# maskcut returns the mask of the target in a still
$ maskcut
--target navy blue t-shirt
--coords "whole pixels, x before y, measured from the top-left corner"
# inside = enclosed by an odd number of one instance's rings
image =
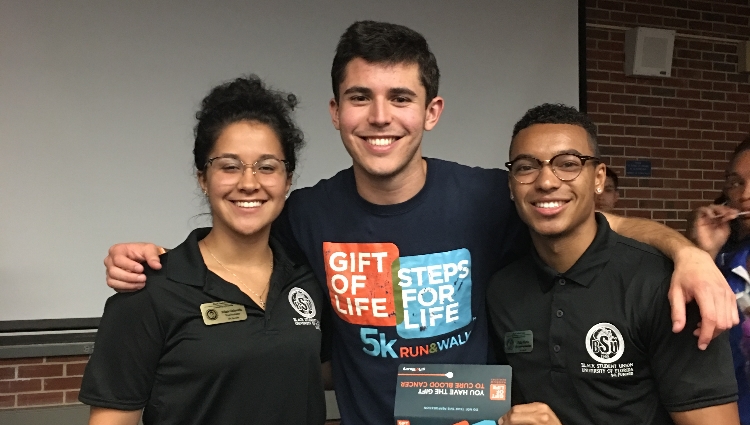
[[[295,190],[288,200],[284,211],[274,226],[274,233],[290,250],[307,259],[330,299],[333,318],[332,368],[336,393],[343,425],[392,424],[398,365],[405,363],[451,363],[486,364],[488,357],[488,330],[485,303],[486,286],[492,274],[527,250],[530,245],[527,228],[520,220],[509,196],[508,173],[502,170],[474,168],[436,159],[427,159],[426,185],[410,200],[396,205],[375,205],[366,201],[357,194],[352,168],[344,170],[312,187]]]

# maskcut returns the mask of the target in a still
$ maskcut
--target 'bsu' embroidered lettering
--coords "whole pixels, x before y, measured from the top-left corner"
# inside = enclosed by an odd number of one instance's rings
[[[468,249],[406,257],[399,257],[398,247],[390,243],[335,243],[325,242],[323,247],[327,282],[334,311],[344,320],[353,324],[383,326],[395,326],[399,336],[409,339],[439,336],[459,329],[469,324],[472,318],[471,303],[471,258]]]

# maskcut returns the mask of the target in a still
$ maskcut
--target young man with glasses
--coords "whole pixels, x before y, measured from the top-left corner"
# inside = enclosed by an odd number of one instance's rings
[[[479,169],[421,156],[422,135],[437,125],[445,103],[438,94],[439,76],[438,64],[423,36],[404,26],[363,20],[350,26],[339,40],[331,71],[333,97],[328,105],[333,124],[353,162],[351,167],[312,187],[294,190],[274,228],[274,235],[309,262],[329,296],[333,317],[333,377],[343,424],[392,424],[397,368],[400,363],[487,363],[489,338],[485,304],[485,288],[491,275],[516,257],[518,249],[528,245],[528,235],[508,199],[507,173],[497,169]],[[682,271],[676,274],[673,295],[676,328],[681,330],[685,299],[701,296],[706,318],[698,344],[707,347],[716,324],[721,331],[731,327],[733,297],[708,255],[691,245],[677,233],[649,221],[612,217],[614,227],[629,234],[644,236],[682,260]],[[142,287],[141,266],[126,257],[159,268],[156,246],[150,245],[116,245],[109,252],[108,284],[120,290]]]
[[[595,197],[605,185],[605,167],[599,160],[595,126],[586,115],[564,105],[546,104],[530,109],[515,126],[510,149],[510,192],[522,220],[528,225],[533,247],[525,256],[498,272],[489,283],[487,303],[496,337],[499,361],[513,366],[512,402],[514,406],[498,423],[507,424],[725,424],[738,424],[737,389],[733,374],[731,354],[726,335],[722,335],[703,352],[695,346],[692,334],[686,330],[676,334],[669,331],[670,307],[666,297],[673,268],[672,262],[649,246],[613,233],[603,215],[595,212]],[[688,307],[688,327],[695,326],[700,319],[697,307],[691,303]]]

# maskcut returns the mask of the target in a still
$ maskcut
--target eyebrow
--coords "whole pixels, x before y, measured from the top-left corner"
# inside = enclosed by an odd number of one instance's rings
[[[396,87],[388,90],[389,97],[390,96],[405,95],[415,97],[413,96],[417,96],[416,92],[408,88],[404,87]],[[354,93],[367,95],[372,96],[373,92],[371,89],[363,86],[352,86],[344,91],[343,94],[354,94]]]
[[[223,153],[212,158],[228,158],[241,160],[241,159],[238,154],[230,153]],[[272,154],[264,154],[260,156],[253,162],[255,162],[260,161],[271,158],[284,161],[281,159]]]
[[[566,150],[558,151],[553,154],[552,157],[563,154],[572,154],[584,156],[588,156],[589,155],[585,155],[574,149],[568,149]],[[519,154],[512,160],[510,161],[514,161],[522,158],[527,159],[534,159],[538,160],[539,159],[529,154]]]

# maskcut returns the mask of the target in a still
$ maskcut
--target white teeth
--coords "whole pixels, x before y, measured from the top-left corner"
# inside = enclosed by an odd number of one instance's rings
[[[368,137],[367,142],[373,145],[380,146],[385,146],[389,145],[395,141],[395,138],[369,138]]]
[[[260,207],[262,203],[263,202],[257,201],[244,202],[242,201],[238,201],[234,203],[241,208],[247,208]]]
[[[556,202],[541,202],[535,203],[536,206],[540,208],[555,208],[559,207],[564,203],[559,201],[554,201]]]

